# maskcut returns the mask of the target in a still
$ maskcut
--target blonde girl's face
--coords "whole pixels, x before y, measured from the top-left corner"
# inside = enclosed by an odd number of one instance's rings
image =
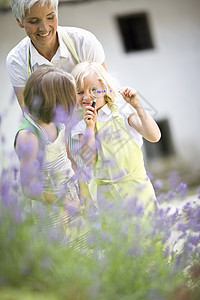
[[[101,87],[102,81],[100,77],[96,74],[93,74],[86,76],[83,81],[84,87],[81,89],[78,88],[77,95],[77,100],[78,104],[81,108],[85,108],[86,106],[91,105],[93,101],[95,98],[93,90],[97,87]],[[98,97],[96,100],[96,106],[95,106],[97,110],[99,109],[106,104],[106,102],[104,96],[101,97],[101,92],[98,96]]]

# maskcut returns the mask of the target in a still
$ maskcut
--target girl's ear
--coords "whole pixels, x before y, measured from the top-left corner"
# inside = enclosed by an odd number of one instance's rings
[[[19,21],[20,20],[16,18],[17,22],[19,27],[24,28],[24,25]]]

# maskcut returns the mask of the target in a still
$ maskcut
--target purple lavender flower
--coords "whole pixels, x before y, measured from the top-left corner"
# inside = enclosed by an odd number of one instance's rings
[[[176,194],[173,190],[169,190],[167,193],[166,198],[170,200],[175,198]]]
[[[79,213],[79,209],[76,207],[72,205],[68,205],[65,207],[70,216],[71,217],[72,217],[78,214]]]
[[[13,169],[14,176],[14,180],[17,180],[17,176],[19,171],[17,167],[14,166]]]
[[[122,238],[127,236],[128,228],[129,228],[129,224],[127,222],[126,224],[122,224],[121,229],[120,227],[119,237]]]
[[[170,247],[168,245],[165,249],[164,253],[165,257],[168,257],[170,253]]]
[[[160,179],[156,179],[153,184],[155,189],[157,190],[161,190],[163,187],[163,183]]]
[[[133,257],[137,256],[141,256],[144,252],[144,247],[141,247],[143,246],[136,244],[138,245],[131,245],[133,246],[129,248],[126,253],[127,256],[133,256]]]
[[[197,189],[197,196],[199,200],[200,198],[200,185]]]
[[[110,233],[105,231],[101,233],[101,240],[102,242],[106,242],[111,243],[112,242],[112,238]]]
[[[11,182],[7,181],[9,180],[4,179],[1,183],[1,191],[0,189],[1,197],[2,201],[5,206],[10,206],[14,201],[14,200],[11,193],[11,186],[12,188]]]
[[[100,94],[104,91],[102,89],[98,89],[95,91],[99,94]]]
[[[184,245],[183,252],[185,256],[185,258],[188,258],[184,260],[188,261],[187,260],[187,259],[191,259],[193,255],[194,246],[192,245],[190,244],[192,243],[185,242]]]
[[[57,105],[54,112],[54,122],[57,123],[63,123],[67,125],[69,123],[70,119],[70,117],[61,105]]]
[[[187,224],[183,223],[178,223],[177,228],[178,231],[181,231],[185,233],[188,228]]]
[[[189,205],[185,206],[184,207],[184,211],[186,215],[188,228],[194,232],[199,232],[200,230],[200,206],[197,206],[196,204],[195,208]]]
[[[187,239],[187,242],[193,245],[193,246],[197,246],[200,242],[200,234],[195,234],[197,235],[189,235]]]
[[[152,181],[154,177],[153,173],[147,171],[147,175],[150,180]]]
[[[42,268],[46,269],[50,269],[52,265],[52,261],[50,257],[46,257],[46,256],[41,259],[41,264]]]
[[[21,223],[23,221],[22,214],[23,216],[23,211],[21,207],[19,205],[15,205],[13,208],[14,221],[17,223]]]
[[[166,199],[166,197],[165,193],[161,193],[160,195],[156,195],[158,196],[156,197],[159,204],[163,203]]]
[[[126,215],[131,217],[133,216],[137,216],[139,219],[142,215],[143,217],[144,212],[144,208],[142,204],[138,202],[138,198],[136,196],[132,196],[134,197],[131,197],[124,203],[122,208],[123,210],[126,214]]]
[[[180,180],[180,178],[177,171],[171,171],[169,175],[169,179],[168,180],[169,186],[171,189],[175,189],[178,184],[179,184]]]
[[[185,182],[181,182],[176,188],[176,192],[179,194],[180,198],[185,198],[185,197],[187,193],[187,184]]]

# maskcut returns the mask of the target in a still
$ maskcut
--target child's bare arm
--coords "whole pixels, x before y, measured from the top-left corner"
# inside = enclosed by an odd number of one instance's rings
[[[18,155],[20,162],[20,168],[21,184],[23,192],[29,198],[50,203],[52,203],[56,200],[54,194],[47,192],[43,192],[43,180],[41,177],[42,174],[41,169],[41,163],[38,159],[38,153],[39,149],[37,137],[31,132],[27,130],[21,130],[18,134],[16,144],[16,151]]]
[[[130,115],[128,121],[129,121],[129,125],[135,129],[136,130],[146,139],[151,142],[158,142],[161,136],[161,133],[159,128],[157,124],[149,114],[142,106],[139,101],[138,98],[137,92],[133,89],[128,87],[124,87],[119,91],[120,93],[123,97],[125,101],[134,107],[137,112],[137,115],[136,113]]]
[[[83,177],[82,179],[82,174],[80,173],[77,165],[70,153],[67,142],[66,144],[66,149],[68,157],[70,160],[72,164],[72,167],[74,171],[77,175],[77,179],[79,187],[79,196],[81,203],[81,209],[85,206],[85,202],[89,200],[90,202],[91,198],[88,187],[86,182]]]

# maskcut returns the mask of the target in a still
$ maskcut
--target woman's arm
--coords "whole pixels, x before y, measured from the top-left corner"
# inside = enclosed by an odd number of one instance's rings
[[[137,95],[136,91],[131,88],[127,87],[126,87],[124,88],[123,88],[119,91],[127,103],[131,103],[129,104],[134,107],[137,113],[138,114],[134,113],[130,115],[128,119],[129,125],[135,129],[139,133],[147,140],[151,142],[157,142],[159,141],[161,137],[161,133],[159,128],[157,124],[145,109],[143,108],[138,99],[138,95]]]
[[[15,93],[19,104],[23,112],[24,108],[24,99],[23,97],[24,87],[13,87]]]

